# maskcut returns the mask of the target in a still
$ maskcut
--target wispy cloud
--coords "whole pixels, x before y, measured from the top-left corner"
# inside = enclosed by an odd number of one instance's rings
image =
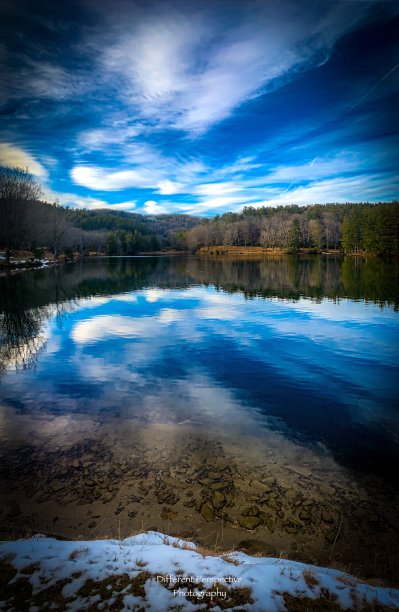
[[[46,168],[32,155],[23,149],[8,143],[0,143],[0,165],[6,167],[15,167],[28,168],[31,173],[41,179],[46,179],[48,174]]]
[[[264,163],[257,163],[256,156],[241,157],[230,164],[208,168],[200,164],[185,164],[173,159],[154,156],[151,170],[138,166],[133,170],[114,172],[98,167],[79,166],[73,169],[72,177],[75,182],[90,189],[101,189],[105,191],[118,191],[134,187],[139,187],[153,193],[154,198],[144,201],[141,211],[148,214],[159,214],[167,212],[184,212],[192,214],[206,214],[241,209],[244,205],[261,206],[274,206],[280,204],[338,202],[394,198],[398,188],[396,176],[391,172],[376,172],[374,168],[383,167],[384,155],[377,152],[366,158],[361,147],[325,156],[317,156],[305,163],[274,167]],[[184,177],[184,182],[163,178],[169,174],[173,178]],[[174,200],[165,200],[163,196],[174,196]],[[178,196],[184,196],[184,201],[178,200]],[[245,171],[248,166],[252,171]]]
[[[128,201],[118,202],[110,204],[108,201],[89,196],[83,196],[79,194],[54,191],[48,188],[44,188],[43,192],[44,194],[43,199],[48,202],[57,202],[63,206],[75,208],[81,208],[91,210],[109,208],[107,209],[129,211],[134,210],[138,202],[134,201]]]
[[[387,196],[387,177],[378,173],[377,175],[357,175],[345,178],[341,177],[323,180],[318,180],[302,186],[297,186],[286,189],[276,189],[272,192],[266,193],[266,199],[253,203],[256,207],[263,206],[270,206],[290,204],[304,204],[335,202],[346,202],[377,201],[383,199],[394,199],[399,192],[399,175],[395,176],[389,177],[389,183],[391,191]]]
[[[72,169],[71,174],[72,179],[77,185],[81,185],[95,190],[112,191],[122,190],[131,187],[142,188],[151,187],[154,181],[153,174],[150,170],[145,169],[112,171],[90,166],[79,166]]]
[[[142,131],[139,125],[130,125],[123,121],[114,121],[109,127],[86,130],[82,132],[78,135],[78,144],[85,150],[92,151],[103,150],[111,145],[115,145],[120,146],[124,145],[136,137]]]
[[[114,26],[106,40],[101,36],[97,42],[103,70],[119,77],[122,83],[120,93],[124,101],[139,110],[143,120],[196,133],[201,132],[227,117],[243,103],[276,86],[279,81],[290,73],[325,61],[336,41],[355,26],[361,18],[361,14],[351,10],[345,3],[317,6],[310,1],[299,5],[289,2],[280,4],[255,1],[230,12],[228,22],[223,17],[223,4],[205,7],[203,11],[193,11],[191,5],[165,6],[165,9],[142,16],[132,28],[133,19],[126,21],[126,15],[120,21],[113,15]]]
[[[78,0],[73,8],[55,3],[45,11],[39,3],[27,11],[21,3],[19,19],[9,3],[5,11],[11,25],[0,24],[0,66],[4,77],[0,108],[7,120],[0,127],[0,164],[27,166],[43,184],[48,197],[68,206],[130,210],[152,214],[177,211],[212,215],[249,204],[256,206],[280,203],[390,198],[397,195],[395,173],[398,146],[392,98],[399,85],[395,41],[385,43],[394,30],[388,19],[399,14],[393,3],[356,2],[339,1],[328,3],[289,0],[240,2],[221,0],[196,3],[174,0],[118,0],[89,3]],[[380,23],[380,36],[369,36],[374,23]],[[376,49],[366,46],[371,38]]]

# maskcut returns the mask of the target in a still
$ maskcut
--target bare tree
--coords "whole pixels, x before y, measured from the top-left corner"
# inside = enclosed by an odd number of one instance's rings
[[[47,238],[56,259],[58,258],[66,241],[66,237],[71,227],[67,219],[65,210],[57,203],[54,203],[49,209],[47,216],[47,231],[48,235]]]
[[[323,213],[323,222],[324,232],[327,249],[332,246],[336,249],[339,243],[340,239],[340,222],[336,215],[331,211],[327,211]]]
[[[230,246],[237,245],[239,241],[239,224],[237,223],[231,223],[226,226],[226,229],[224,233],[223,244],[227,246]]]
[[[263,247],[280,248],[285,248],[288,244],[288,238],[291,222],[291,216],[284,212],[279,212],[271,217],[267,218],[263,221],[263,229],[261,230],[260,243]]]
[[[41,193],[41,189],[27,169],[15,167],[13,168],[7,168],[0,171],[0,244],[4,245],[6,256],[6,260],[9,261],[12,250],[20,248],[27,239],[29,232],[29,227],[27,220],[29,203],[38,199]]]

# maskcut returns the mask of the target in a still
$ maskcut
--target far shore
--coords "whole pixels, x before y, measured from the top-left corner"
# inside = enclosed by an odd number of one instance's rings
[[[201,248],[195,253],[199,255],[222,256],[277,256],[289,254],[307,255],[312,254],[334,255],[337,256],[343,255],[342,251],[338,249],[327,249],[319,252],[309,248],[302,248],[294,253],[288,249],[278,248],[268,248],[257,246],[210,246]],[[359,253],[356,255],[365,255],[365,253]]]
[[[278,257],[284,255],[294,255],[298,256],[309,255],[344,256],[366,257],[375,256],[362,250],[355,253],[345,253],[339,249],[327,249],[320,251],[309,248],[301,248],[297,251],[293,252],[288,249],[278,248],[268,248],[257,246],[229,246],[218,245],[214,246],[202,247],[194,252],[187,250],[177,250],[175,249],[139,252],[132,256],[185,256],[192,255],[216,257]],[[53,253],[46,251],[42,259],[35,259],[31,251],[16,251],[8,262],[4,258],[0,258],[0,275],[12,271],[42,268],[80,260],[85,258],[104,257],[118,257],[118,255],[112,255],[102,252],[90,252],[83,254],[77,252],[70,255],[62,254],[55,258]],[[121,257],[130,257],[125,255]]]

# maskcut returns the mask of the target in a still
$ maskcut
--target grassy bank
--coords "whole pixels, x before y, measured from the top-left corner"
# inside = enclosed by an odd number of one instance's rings
[[[197,254],[200,255],[223,256],[278,256],[291,253],[288,249],[276,248],[268,248],[257,246],[214,246],[210,247],[203,247],[197,250]],[[297,254],[301,255],[310,254],[319,254],[314,249],[306,248],[299,249]],[[323,251],[323,254],[334,255],[342,255],[342,251],[331,249]]]

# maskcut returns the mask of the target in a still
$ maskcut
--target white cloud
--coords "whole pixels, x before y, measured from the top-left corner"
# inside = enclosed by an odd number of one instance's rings
[[[158,301],[163,299],[168,296],[168,291],[154,288],[155,289],[150,289],[143,291],[142,295],[144,296],[145,300],[149,303],[154,303]]]
[[[115,191],[133,187],[140,188],[147,188],[153,186],[153,180],[151,171],[144,168],[128,170],[114,171],[92,166],[75,166],[71,171],[71,178],[77,184],[94,190]]]
[[[167,324],[183,320],[187,317],[187,312],[175,309],[170,308],[166,308],[161,310],[157,318],[159,322],[163,324]]]
[[[110,127],[99,129],[93,129],[84,131],[79,134],[78,143],[84,148],[88,150],[103,150],[105,146],[114,145],[124,145],[142,132],[142,128],[138,125],[122,125],[115,124]]]
[[[133,303],[137,302],[137,298],[136,294],[132,292],[133,293],[128,293],[117,295],[113,295],[112,298],[114,300],[120,301],[122,302]]]
[[[273,205],[294,203],[301,204],[305,204],[335,202],[357,202],[366,200],[371,201],[376,201],[387,196],[387,188],[392,189],[392,199],[399,191],[399,176],[390,178],[388,187],[386,175],[375,175],[360,175],[344,178],[335,178],[317,181],[305,186],[297,187],[291,190],[287,190],[276,197],[272,197],[264,202],[259,202],[255,205]]]
[[[162,195],[169,195],[181,193],[185,190],[185,186],[181,183],[167,179],[160,181],[157,184],[158,193]]]
[[[211,183],[207,183],[201,184],[197,186],[193,189],[194,193],[203,196],[209,196],[218,197],[223,196],[227,194],[235,193],[242,190],[242,186],[234,182],[224,181],[225,182]]]
[[[150,334],[153,327],[152,319],[147,317],[138,318],[116,315],[105,315],[103,316],[98,316],[88,320],[78,322],[73,328],[71,332],[71,337],[76,343],[83,344],[102,341],[114,337],[134,338],[143,334]]]
[[[44,200],[51,202],[52,201],[57,201],[63,206],[75,208],[82,208],[90,210],[103,209],[105,208],[115,210],[130,211],[136,207],[137,201],[127,201],[116,203],[110,203],[104,200],[88,196],[82,196],[77,194],[58,192],[48,189],[44,189]]]
[[[114,204],[110,204],[104,200],[99,199],[88,196],[84,197],[80,196],[73,196],[72,193],[70,197],[65,198],[65,193],[61,199],[65,202],[66,198],[71,206],[75,207],[82,208],[91,210],[109,208],[108,209],[118,210],[122,210],[126,211],[131,210],[135,207],[136,203],[132,201],[128,201]]]
[[[357,171],[364,161],[359,160],[357,156],[348,154],[344,155],[340,154],[334,157],[325,159],[318,157],[307,163],[299,165],[281,166],[276,167],[272,172],[265,177],[266,183],[279,183],[295,181],[306,181],[324,178],[345,173],[351,173]]]
[[[136,159],[151,159],[151,163],[128,170],[116,171],[93,166],[77,166],[70,172],[76,183],[91,189],[103,189],[109,191],[131,188],[146,188],[162,196],[169,195],[188,194],[192,196],[190,202],[175,201],[171,200],[158,202],[155,198],[145,201],[140,211],[151,215],[175,212],[194,214],[228,210],[238,210],[245,205],[262,206],[293,203],[304,204],[314,203],[390,199],[397,197],[397,179],[387,174],[370,171],[381,164],[381,159],[375,155],[370,158],[364,156],[361,149],[356,148],[324,157],[317,156],[302,164],[281,166],[272,169],[259,162],[255,155],[240,157],[231,163],[218,168],[209,168],[198,159],[184,161],[165,157],[147,145],[137,145]],[[112,205],[100,200],[74,196],[74,205],[90,208],[112,208],[126,210],[134,208],[136,202],[124,202]]]
[[[48,174],[46,168],[36,159],[29,153],[20,148],[8,143],[0,143],[0,165],[7,167],[15,167],[28,168],[29,172],[41,179],[46,179]]]
[[[293,71],[325,61],[336,41],[353,27],[363,16],[346,3],[317,6],[313,3],[304,4],[299,8],[296,3],[275,4],[256,1],[247,6],[236,7],[230,12],[228,24],[222,8],[217,3],[199,11],[188,5],[161,10],[156,14],[150,11],[135,19],[134,14],[128,19],[124,11],[124,21],[115,16],[106,45],[102,38],[96,42],[105,72],[121,79],[120,95],[147,120],[192,132],[201,132],[230,115],[242,103],[276,86],[281,78],[285,77]]]
[[[149,200],[144,203],[144,212],[148,214],[154,215],[167,213],[168,212],[167,208],[163,205],[159,204],[153,200]]]

